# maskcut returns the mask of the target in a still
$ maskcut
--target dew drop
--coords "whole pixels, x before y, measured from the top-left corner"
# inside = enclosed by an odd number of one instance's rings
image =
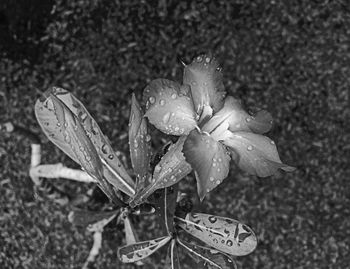
[[[168,123],[169,119],[170,119],[171,113],[169,112],[165,114],[162,119],[163,123]]]
[[[197,62],[201,62],[202,60],[202,56],[198,56],[197,58]]]
[[[109,157],[108,158],[111,160],[115,159],[113,158],[115,157],[111,154],[107,156]]]
[[[180,128],[176,126],[174,129],[176,133],[177,132],[178,132]]]
[[[103,144],[101,148],[103,154],[107,154],[108,152],[107,148],[108,150],[108,148],[106,144]]]
[[[217,167],[215,166],[218,164],[214,163],[212,165],[213,167]]]
[[[62,126],[61,125],[58,121],[57,126],[58,127]]]
[[[177,94],[175,93],[174,92],[171,96],[172,99],[176,99],[177,98]]]
[[[155,97],[151,96],[150,98],[149,96],[149,102],[152,104],[156,103],[155,102]]]
[[[159,102],[160,105],[163,106],[164,106],[166,102],[165,101],[164,99],[161,99]]]
[[[247,120],[245,121],[250,122],[251,120],[251,118],[249,117],[245,119]]]
[[[211,57],[206,57],[205,61],[207,62],[205,63],[209,63],[211,59],[209,58]]]
[[[64,124],[65,129],[66,128],[68,127],[68,123],[66,121]]]
[[[220,158],[218,158],[218,162],[222,162],[222,159]]]
[[[219,172],[222,170],[219,168],[216,170]]]
[[[151,141],[151,137],[148,133],[145,138],[146,142],[147,142]]]
[[[212,183],[214,181],[214,177],[210,177],[209,179]]]
[[[249,151],[253,150],[253,148],[250,144],[247,148],[248,152]]]
[[[219,180],[217,180],[216,183],[218,185],[222,182]]]
[[[275,145],[275,142],[271,140],[270,143],[273,145]]]

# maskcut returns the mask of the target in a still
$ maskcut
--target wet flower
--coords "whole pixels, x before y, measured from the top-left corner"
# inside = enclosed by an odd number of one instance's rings
[[[183,148],[183,152],[187,161],[195,171],[199,196],[202,200],[205,195],[221,183],[228,175],[231,156],[240,168],[250,174],[264,177],[272,175],[279,169],[292,172],[294,168],[282,163],[279,157],[275,143],[267,137],[262,135],[270,130],[272,126],[272,116],[267,112],[262,110],[253,115],[248,114],[242,107],[239,101],[231,96],[225,97],[226,93],[224,88],[221,70],[215,58],[208,55],[201,55],[194,59],[191,64],[185,65],[182,85],[176,82],[165,79],[158,79],[151,81],[144,91],[144,99],[146,103],[146,111],[145,115],[154,126],[166,134],[180,136],[187,136]]]

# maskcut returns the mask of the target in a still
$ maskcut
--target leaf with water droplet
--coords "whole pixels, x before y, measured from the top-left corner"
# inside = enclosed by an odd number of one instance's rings
[[[61,88],[53,87],[44,94],[45,98],[41,98],[37,101],[35,110],[38,121],[45,133],[51,141],[85,169],[90,174],[97,178],[104,187],[106,192],[108,184],[110,184],[131,196],[135,194],[134,187],[134,183],[117,157],[108,140],[103,134],[96,122],[91,116],[82,103],[74,96],[69,92]],[[58,124],[50,124],[48,127],[45,123],[50,121]],[[67,135],[70,139],[65,139]],[[113,195],[113,190],[109,192]],[[58,126],[56,128],[51,126]]]
[[[225,135],[226,139],[222,142],[229,147],[237,153],[239,157],[238,160],[238,166],[244,171],[250,173],[248,174],[256,175],[260,177],[265,177],[273,175],[279,168],[285,171],[290,172],[295,170],[295,168],[282,163],[279,156],[276,146],[271,139],[265,136],[248,132],[233,132],[227,131]]]
[[[130,153],[132,165],[136,175],[137,175],[137,183],[138,183],[136,187],[137,191],[143,189],[145,181],[146,175],[147,175],[150,161],[150,147],[149,143],[150,141],[148,131],[147,123],[147,119],[143,117],[143,112],[134,94],[133,93],[132,98],[131,110],[129,124],[129,137]]]
[[[272,116],[266,111],[262,110],[252,116],[247,113],[243,108],[241,104],[238,100],[231,96],[227,96],[224,104],[223,108],[219,111],[203,126],[202,130],[207,132],[211,134],[217,140],[223,139],[222,134],[225,130],[226,127],[233,132],[240,131],[252,131],[258,133],[266,133],[271,129],[272,125]]]
[[[218,186],[227,176],[229,171],[229,163],[230,159],[224,146],[220,143],[216,141],[209,135],[201,133],[197,130],[193,130],[188,136],[184,144],[183,151],[187,162],[190,163],[195,172],[197,183],[197,187],[198,195],[202,201],[207,193]]]
[[[139,204],[152,194],[155,190],[163,188],[172,186],[178,182],[188,174],[190,173],[192,169],[190,164],[186,162],[185,158],[182,152],[183,147],[186,137],[180,137],[176,143],[170,146],[166,154],[162,157],[160,162],[156,166],[153,174],[153,178],[152,183],[143,190],[136,195],[134,199],[131,203],[133,205],[137,205]]]
[[[51,141],[75,161],[82,166],[87,173],[97,180],[99,186],[109,198],[118,204],[123,204],[116,195],[109,183],[104,176],[103,164],[94,145],[86,133],[82,124],[66,103],[62,101],[61,97],[67,95],[68,92],[62,89],[53,87],[44,93],[43,97],[37,100],[35,107],[35,113],[38,121],[44,132]],[[46,122],[52,123],[47,126]]]
[[[215,249],[189,243],[182,241],[178,239],[179,244],[196,263],[198,268],[202,268],[209,267],[207,268],[226,269],[237,269],[237,266],[234,260],[229,256]]]
[[[157,79],[152,81],[151,81],[144,91],[144,101],[149,104],[146,108],[146,112],[145,115],[154,126],[166,134],[177,135],[183,135],[187,134],[196,126],[195,113],[193,108],[193,104],[188,91],[186,90],[186,86],[182,86],[178,83],[165,79]],[[149,99],[154,100],[153,103]],[[176,96],[175,100],[173,97]]]
[[[118,258],[124,263],[130,263],[139,261],[151,255],[156,251],[167,244],[171,239],[171,236],[166,236],[155,239],[139,242],[118,248]]]
[[[209,106],[216,112],[222,108],[223,104],[223,99],[226,92],[224,88],[223,81],[222,73],[217,69],[219,65],[216,59],[209,54],[199,56],[202,60],[198,61],[198,57],[193,60],[191,64],[187,65],[184,70],[183,80],[183,84],[187,84],[191,87],[191,91],[193,98],[194,106],[198,114],[201,114],[204,106]]]
[[[176,223],[178,226],[191,235],[199,239],[210,246],[222,252],[236,256],[244,256],[254,251],[257,245],[257,239],[252,229],[236,220],[224,217],[223,217],[200,213],[188,213],[185,218],[175,217]]]

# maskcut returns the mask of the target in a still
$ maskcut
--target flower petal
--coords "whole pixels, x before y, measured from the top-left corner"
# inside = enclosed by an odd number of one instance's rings
[[[186,162],[185,158],[182,152],[186,136],[184,136],[179,138],[177,142],[169,147],[168,152],[163,156],[161,160],[156,166],[154,170],[152,182],[144,189],[136,195],[130,205],[133,206],[137,205],[141,203],[156,190],[159,189],[169,187],[175,184],[191,172],[192,168],[190,164]]]
[[[210,246],[218,250],[234,256],[243,256],[253,252],[257,245],[257,239],[252,229],[246,225],[236,220],[224,217],[211,215],[200,213],[188,213],[185,218],[175,217],[178,226],[191,235],[199,239]]]
[[[210,133],[214,132],[218,128],[220,129],[221,125],[228,123],[228,127],[230,131],[234,132],[239,131],[252,131],[258,133],[265,133],[271,129],[272,125],[272,118],[269,112],[263,110],[259,111],[256,115],[252,116],[247,113],[242,107],[242,106],[238,100],[231,96],[227,96],[225,100],[224,107],[211,118],[202,128],[203,131]]]
[[[203,106],[209,106],[216,112],[222,108],[223,104],[223,100],[225,96],[225,91],[223,83],[223,79],[220,67],[216,59],[210,55],[200,55],[193,60],[191,64],[185,66],[183,80],[183,84],[190,85],[191,89],[193,100],[197,114],[201,115],[203,110]]]
[[[201,133],[197,130],[193,130],[186,139],[183,151],[187,162],[190,163],[195,172],[197,180],[197,189],[200,199],[203,200],[206,194],[216,187],[227,177],[229,170],[229,163],[230,159],[223,145],[214,140],[211,136]]]
[[[148,171],[150,160],[150,147],[149,143],[151,140],[151,136],[148,134],[147,119],[143,117],[143,113],[141,108],[133,93],[132,97],[132,101],[130,117],[129,122],[129,136],[130,154],[132,165],[138,180],[137,189],[142,189],[145,178]]]
[[[178,136],[188,134],[196,125],[195,114],[192,101],[190,97],[189,86],[181,86],[177,83],[166,79],[158,79],[151,81],[144,91],[144,100],[146,103],[146,113],[145,115],[153,125],[164,133]]]
[[[289,172],[294,171],[295,168],[282,163],[279,156],[277,149],[274,142],[272,140],[265,136],[248,132],[235,132],[233,133],[227,134],[226,139],[222,142],[226,145],[231,148],[239,155],[238,164],[239,167],[250,174],[259,176],[260,177],[266,177],[272,175],[279,169]]]
[[[85,169],[90,174],[100,166],[98,162],[102,163],[102,171],[100,175],[93,174],[91,175],[98,176],[100,180],[102,176],[116,188],[131,196],[135,193],[133,181],[119,160],[111,146],[109,140],[104,135],[95,121],[81,102],[76,97],[66,90],[59,88],[53,87],[43,94],[47,98],[41,98],[36,102],[35,111],[38,121],[45,133],[51,141]],[[88,157],[82,158],[85,151],[94,151],[94,154],[88,154]],[[96,159],[94,163],[90,169],[89,164]]]

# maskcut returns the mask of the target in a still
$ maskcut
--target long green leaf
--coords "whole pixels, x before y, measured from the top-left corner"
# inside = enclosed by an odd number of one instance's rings
[[[204,268],[206,265],[208,268],[223,269],[236,269],[237,266],[234,260],[229,256],[214,249],[188,243],[183,242],[178,239],[179,245],[194,259],[197,264],[200,264],[200,267],[197,268]]]
[[[141,242],[139,242],[129,245],[124,246],[118,249],[118,256],[121,261],[125,263],[129,263],[136,262],[145,258],[149,256],[159,249],[165,245],[171,240],[171,236],[164,236],[166,237],[161,237],[153,240],[149,240]]]
[[[103,178],[116,188],[131,196],[135,195],[134,183],[117,157],[108,140],[103,134],[96,122],[91,116],[81,102],[70,93],[63,89],[54,87],[45,92],[44,97],[37,100],[35,107],[35,113],[38,121],[44,132],[52,142],[83,167],[86,171],[99,179]]]

